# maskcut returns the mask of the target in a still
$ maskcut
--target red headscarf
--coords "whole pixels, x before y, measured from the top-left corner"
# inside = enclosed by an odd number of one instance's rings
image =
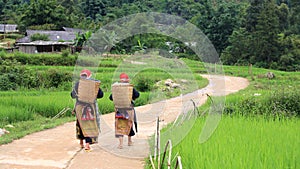
[[[121,73],[120,76],[120,81],[123,82],[129,82],[129,76],[125,73]]]
[[[80,73],[80,76],[87,76],[85,77],[90,78],[92,75],[91,71],[87,69],[83,69]]]

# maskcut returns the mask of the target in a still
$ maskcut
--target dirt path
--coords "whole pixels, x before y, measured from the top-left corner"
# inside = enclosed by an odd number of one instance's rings
[[[101,117],[101,132],[98,144],[92,145],[92,152],[87,152],[81,150],[75,137],[75,123],[71,122],[55,128],[35,133],[26,136],[9,144],[0,146],[0,169],[10,169],[14,168],[19,169],[53,169],[57,168],[80,169],[142,169],[144,165],[143,159],[149,155],[149,146],[146,139],[155,132],[155,117],[159,115],[163,125],[172,122],[182,110],[185,106],[185,100],[194,99],[197,105],[203,104],[207,98],[206,94],[215,95],[220,93],[229,94],[247,87],[249,83],[246,79],[237,77],[222,77],[210,76],[204,75],[211,81],[207,87],[181,97],[174,98],[153,104],[142,106],[136,108],[139,124],[139,132],[134,138],[134,146],[126,146],[121,150],[117,149],[118,142],[114,137],[113,128],[114,122],[114,118],[113,114],[108,114]],[[223,86],[222,81],[226,83]],[[157,112],[164,112],[159,114]],[[125,144],[127,143],[125,138]]]

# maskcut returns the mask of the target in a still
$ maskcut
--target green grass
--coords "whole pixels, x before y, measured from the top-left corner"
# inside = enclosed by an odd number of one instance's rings
[[[54,116],[64,108],[68,107],[72,107],[73,103],[70,97],[70,92],[57,92],[41,91],[39,92],[35,91],[30,92],[0,92],[0,106],[2,111],[0,117],[0,124],[10,123],[19,121],[32,120],[34,116],[33,114],[37,114],[41,116],[50,118]]]
[[[248,66],[223,66],[226,75],[244,77],[248,79],[250,83],[249,87],[234,94],[227,96],[223,115],[217,128],[210,138],[205,142],[200,144],[199,139],[200,133],[206,119],[205,116],[197,119],[195,124],[189,134],[186,127],[191,125],[187,122],[175,131],[167,134],[171,137],[166,138],[162,138],[161,149],[163,149],[167,139],[173,139],[174,143],[172,160],[176,154],[181,156],[182,162],[184,168],[276,168],[299,168],[300,164],[298,158],[300,155],[299,148],[300,150],[300,113],[300,106],[299,102],[300,96],[299,92],[300,82],[300,72],[286,72],[256,68],[252,67],[252,74]],[[211,106],[208,102],[199,108],[201,114]],[[268,72],[272,72],[276,75],[274,79],[267,79],[264,75]],[[162,136],[165,131],[172,131],[169,125],[168,128],[162,129]],[[182,141],[177,145],[178,137],[182,138]],[[149,160],[145,168],[151,168]],[[198,65],[193,61],[189,61],[191,65]],[[198,71],[194,69],[198,72],[204,72],[201,69]],[[163,168],[168,167],[165,163]],[[174,161],[171,166],[175,166]]]
[[[300,132],[300,119],[284,119],[268,120],[261,117],[253,118],[236,117],[223,116],[221,121],[216,131],[208,141],[202,144],[199,143],[199,135],[205,120],[204,118],[198,119],[194,127],[188,135],[182,142],[173,149],[173,153],[174,155],[177,151],[181,157],[184,168],[275,168],[296,168],[300,166],[298,158],[300,155]]]

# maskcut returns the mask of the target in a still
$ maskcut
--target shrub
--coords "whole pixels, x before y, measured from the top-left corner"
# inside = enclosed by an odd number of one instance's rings
[[[71,82],[72,80],[72,73],[62,72],[56,69],[49,69],[47,73],[46,73],[44,78],[45,78],[43,82],[44,82],[46,88],[53,88],[51,87],[57,88],[62,85],[63,85],[64,82]]]
[[[31,35],[30,39],[32,40],[30,41],[35,41],[40,40],[45,41],[49,41],[49,35],[37,33],[32,35]]]
[[[240,99],[239,100],[238,98],[239,102],[230,102],[225,105],[224,113],[227,114],[239,114],[243,115],[248,116],[262,115],[268,117],[287,117],[300,116],[300,102],[299,104],[300,96],[300,92],[294,92],[298,90],[296,89],[293,91],[276,91],[270,94],[266,94],[266,96],[252,97],[248,97]]]
[[[70,83],[72,80],[72,76],[71,72],[60,71],[60,70],[55,69],[51,69],[47,71],[37,71],[26,67],[15,60],[11,61],[9,60],[5,60],[7,61],[2,61],[2,65],[0,68],[0,90],[4,91],[11,90],[16,90],[20,88],[30,89],[33,88],[55,88],[70,89],[70,85],[65,83]]]
[[[9,61],[15,60],[19,62],[24,65],[28,64],[31,65],[40,65],[63,66],[71,66],[75,65],[77,57],[78,56],[74,55],[69,56],[69,53],[65,52],[64,52],[60,55],[50,54],[52,55],[40,54],[27,54],[19,52],[15,52],[13,55],[0,52],[0,56],[2,60],[11,60]]]
[[[70,53],[69,50],[66,49],[61,51],[63,52],[61,53],[62,57],[68,57]]]
[[[150,91],[151,90],[153,85],[154,85],[154,83],[153,79],[149,78],[151,77],[143,76],[139,76],[135,78],[134,81],[134,82],[136,89],[142,92]]]
[[[8,74],[2,74],[4,75],[0,75],[0,90],[5,91],[9,90],[13,90],[17,88],[17,84],[10,81],[9,76]]]
[[[0,50],[0,56],[1,58],[5,56],[6,54],[5,50]]]
[[[0,89],[3,90],[14,90],[18,88],[22,82],[23,80],[22,74],[26,71],[25,70],[24,66],[21,66],[20,63],[15,60],[11,61],[4,61],[3,60],[2,65],[0,68]]]

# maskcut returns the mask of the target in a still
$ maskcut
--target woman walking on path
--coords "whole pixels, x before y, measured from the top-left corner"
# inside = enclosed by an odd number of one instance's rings
[[[102,98],[104,94],[100,88],[100,81],[91,79],[92,74],[90,70],[85,69],[80,72],[80,79],[75,85],[71,93],[71,97],[76,99],[75,107],[72,113],[75,113],[77,118],[76,125],[76,137],[80,140],[80,144],[81,148],[84,148],[84,139],[85,141],[85,150],[90,151],[90,144],[96,143],[100,130],[100,125],[99,114],[98,109],[97,98]]]
[[[115,109],[115,137],[120,139],[119,140],[119,144],[118,148],[121,149],[123,148],[123,137],[124,135],[128,135],[128,146],[132,146],[133,144],[131,137],[135,135],[135,133],[133,129],[133,124],[135,125],[135,129],[137,133],[137,123],[136,114],[134,108],[134,100],[138,98],[140,94],[139,93],[129,82],[130,81],[128,75],[125,73],[121,73],[120,76],[120,82],[114,83],[112,86],[112,93],[109,98],[110,100],[114,101]]]

